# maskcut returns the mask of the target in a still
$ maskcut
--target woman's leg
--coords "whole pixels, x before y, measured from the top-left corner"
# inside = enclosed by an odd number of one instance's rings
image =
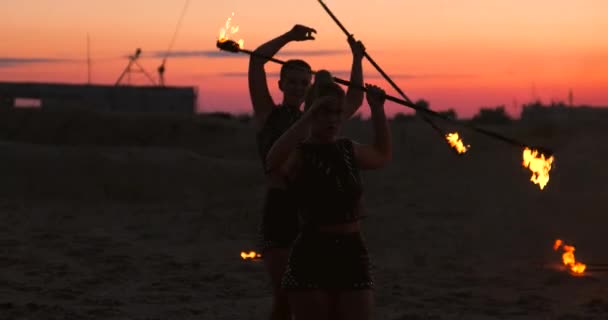
[[[264,251],[263,258],[266,269],[270,276],[272,285],[273,299],[270,320],[290,320],[291,314],[289,307],[288,298],[286,292],[281,287],[281,281],[286,268],[289,254],[289,249],[285,248],[269,248]]]
[[[294,316],[294,320],[335,320],[329,318],[330,302],[330,297],[328,293],[318,290],[308,290],[304,291],[293,291],[289,293],[289,303]]]
[[[340,292],[337,297],[337,312],[339,315],[338,319],[347,320],[367,320],[372,319],[372,313],[374,305],[374,299],[373,290],[369,289],[365,289],[363,290],[353,290]]]

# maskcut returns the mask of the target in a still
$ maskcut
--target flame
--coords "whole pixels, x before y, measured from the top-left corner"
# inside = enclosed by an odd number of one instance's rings
[[[254,251],[244,252],[242,251],[240,255],[243,260],[248,260],[259,259],[263,256],[261,254]]]
[[[230,37],[235,34],[239,31],[239,27],[238,25],[234,26],[231,25],[232,21],[232,17],[234,17],[234,13],[232,13],[231,17],[228,18],[225,23],[224,27],[221,28],[218,40],[220,42],[224,42],[230,40]],[[244,49],[244,40],[242,39],[238,39],[240,40],[236,41],[238,44],[240,49]]]
[[[471,145],[464,146],[463,142],[459,136],[460,135],[457,132],[453,133],[447,133],[446,138],[449,143],[457,152],[461,154],[466,152],[470,146]]]
[[[563,243],[563,241],[559,239],[557,239],[554,244],[553,248],[554,252],[555,250],[556,252]]]
[[[526,147],[523,152],[523,161],[522,165],[530,170],[532,174],[530,181],[536,184],[538,184],[541,190],[545,187],[549,180],[549,172],[551,169],[552,164],[554,160],[553,156],[546,158],[544,154],[540,153],[540,156],[538,150],[531,150],[530,148]]]
[[[585,263],[577,262],[574,255],[575,247],[570,245],[566,245],[561,239],[557,239],[554,244],[553,248],[556,252],[561,246],[564,252],[562,255],[562,261],[565,266],[569,268],[572,273],[576,275],[581,275],[585,273],[586,267]]]

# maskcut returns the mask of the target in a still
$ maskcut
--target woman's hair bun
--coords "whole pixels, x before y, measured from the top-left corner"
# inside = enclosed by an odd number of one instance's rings
[[[319,85],[328,85],[334,83],[334,81],[333,77],[329,71],[325,70],[320,70],[316,72],[314,82]]]

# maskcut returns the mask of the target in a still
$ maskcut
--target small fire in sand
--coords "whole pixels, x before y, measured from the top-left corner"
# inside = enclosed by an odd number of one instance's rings
[[[562,263],[575,275],[583,275],[586,269],[586,265],[580,262],[576,261],[574,253],[576,247],[569,245],[565,244],[562,240],[558,239],[555,242],[553,247],[554,251],[558,251],[561,248],[564,252],[562,255]]]
[[[244,252],[243,250],[240,254],[241,258],[244,260],[254,260],[261,259],[262,255],[261,254],[254,251]]]

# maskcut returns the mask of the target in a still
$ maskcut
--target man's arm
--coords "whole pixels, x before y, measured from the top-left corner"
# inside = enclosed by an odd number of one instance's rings
[[[282,48],[288,43],[292,41],[301,41],[314,39],[311,32],[317,32],[313,29],[300,25],[296,25],[289,31],[267,42],[255,49],[250,58],[248,76],[249,91],[254,113],[254,118],[259,126],[263,125],[267,117],[275,106],[275,104],[273,100],[268,87],[266,74],[264,66],[269,60],[262,57],[271,58]]]
[[[259,57],[255,55],[251,55],[249,63],[248,78],[250,96],[256,122],[260,127],[265,121],[275,104],[269,91],[266,74],[264,66],[269,60]],[[289,42],[287,34],[284,34],[263,44],[254,51],[255,54],[260,54],[269,57],[273,56],[284,46]]]

